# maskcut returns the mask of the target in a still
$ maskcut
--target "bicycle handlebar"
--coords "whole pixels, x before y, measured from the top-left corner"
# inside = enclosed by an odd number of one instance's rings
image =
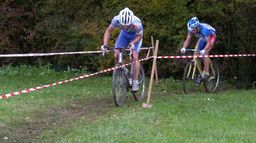
[[[113,48],[105,45],[104,48],[107,49],[107,53],[109,51],[115,51],[113,50],[117,49],[121,52],[123,53],[123,51],[130,51],[130,52],[134,50],[132,49],[127,47],[126,49],[126,47],[118,48]]]
[[[104,45],[104,48],[108,50],[109,51],[114,51],[114,48]]]
[[[200,50],[196,49],[187,49],[184,51],[189,52],[200,52]]]

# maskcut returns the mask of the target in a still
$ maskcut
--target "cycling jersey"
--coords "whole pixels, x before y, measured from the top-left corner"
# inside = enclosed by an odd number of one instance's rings
[[[207,43],[207,39],[209,36],[210,40],[209,40],[212,44],[212,46],[215,42],[216,38],[216,31],[213,27],[208,24],[204,23],[200,23],[198,26],[199,31],[197,33],[193,33],[193,31],[189,32],[188,33],[195,36],[199,38],[198,47],[199,50],[203,50],[205,47]]]
[[[137,37],[137,35],[139,35],[143,34],[143,26],[140,19],[138,17],[134,16],[131,25],[129,25],[127,29],[123,28],[125,27],[121,25],[119,21],[119,17],[117,16],[115,16],[112,20],[111,25],[110,23],[111,28],[113,28],[117,27],[121,29],[121,31],[119,35],[115,44],[115,48],[119,48],[128,47],[129,43]],[[142,45],[142,38],[140,41],[134,44],[135,51],[138,53],[139,53],[141,45]]]
[[[188,32],[191,34],[199,38],[203,38],[207,39],[207,37],[211,35],[215,35],[216,31],[213,27],[208,24],[204,23],[200,23],[198,26],[199,32],[195,33],[192,32],[194,31]]]
[[[129,33],[136,33],[137,35],[142,34],[143,34],[143,26],[140,19],[138,17],[134,16],[133,19],[132,23],[131,24],[128,28],[129,29],[125,29],[124,26],[121,25],[119,21],[119,17],[117,16],[115,16],[112,20],[111,24],[109,25],[113,28],[117,27]]]

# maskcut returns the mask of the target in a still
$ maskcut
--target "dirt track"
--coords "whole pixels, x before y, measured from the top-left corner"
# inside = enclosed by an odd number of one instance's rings
[[[5,127],[2,128],[0,134],[0,141],[1,143],[6,142],[32,142],[36,140],[40,140],[42,138],[41,133],[45,131],[50,129],[54,129],[59,127],[68,125],[71,122],[75,120],[80,119],[84,121],[92,122],[104,115],[113,108],[115,107],[113,101],[112,97],[107,97],[97,100],[92,100],[87,102],[79,101],[81,100],[72,101],[70,102],[70,106],[68,107],[62,108],[64,107],[52,108],[50,106],[48,110],[47,108],[47,112],[39,114],[39,117],[35,120],[28,118],[24,119],[23,123],[19,123],[20,125],[19,127],[12,129]],[[9,136],[8,140],[5,137],[7,133]]]

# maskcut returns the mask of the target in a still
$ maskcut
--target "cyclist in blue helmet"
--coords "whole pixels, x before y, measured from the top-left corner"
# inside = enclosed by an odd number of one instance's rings
[[[102,44],[101,49],[103,52],[107,49],[105,48],[108,44],[108,42],[110,38],[110,35],[114,28],[118,27],[121,31],[119,35],[115,44],[115,52],[114,54],[116,63],[118,60],[119,51],[118,48],[120,48],[129,47],[134,49],[133,53],[134,61],[138,61],[134,64],[134,78],[132,86],[132,91],[137,91],[139,88],[138,84],[139,66],[138,57],[141,45],[142,45],[143,31],[143,26],[140,19],[136,16],[134,14],[128,7],[125,8],[119,12],[119,15],[115,16],[112,20],[111,24],[108,27],[104,34],[103,41],[103,46]]]
[[[213,47],[216,40],[216,31],[213,27],[208,24],[204,23],[200,23],[197,17],[193,17],[187,22],[187,26],[188,32],[186,39],[183,44],[183,48],[181,49],[181,53],[185,53],[185,50],[188,46],[193,35],[199,39],[196,46],[197,49],[200,50],[200,54],[203,55],[209,55],[209,53]],[[204,58],[204,68],[203,79],[208,79],[209,77],[209,58]]]

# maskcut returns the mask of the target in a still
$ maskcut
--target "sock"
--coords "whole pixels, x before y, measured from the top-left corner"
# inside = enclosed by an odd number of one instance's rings
[[[133,84],[138,84],[138,80],[133,80]]]
[[[209,72],[207,72],[203,71],[203,77],[205,75],[209,75]]]

